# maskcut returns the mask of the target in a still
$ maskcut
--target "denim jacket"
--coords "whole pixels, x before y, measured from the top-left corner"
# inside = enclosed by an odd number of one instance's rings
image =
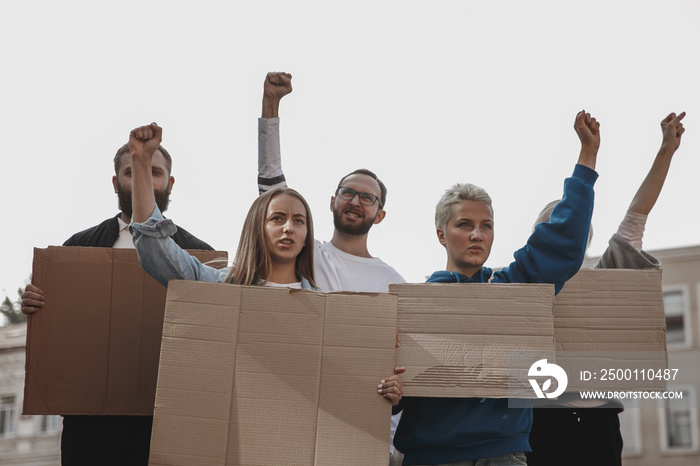
[[[166,287],[169,280],[175,279],[204,281],[209,282],[224,282],[231,268],[217,269],[203,264],[177,245],[170,237],[178,230],[172,220],[163,217],[157,205],[148,220],[143,223],[131,223],[130,228],[141,265],[150,276]],[[301,283],[302,289],[312,289],[307,279],[301,276]]]

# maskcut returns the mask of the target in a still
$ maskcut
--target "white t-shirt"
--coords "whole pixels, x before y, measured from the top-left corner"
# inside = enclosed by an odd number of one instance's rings
[[[379,292],[388,292],[388,285],[392,283],[405,283],[404,279],[395,269],[376,257],[368,258],[351,255],[340,250],[329,242],[321,242],[317,240],[314,256],[314,263],[316,283],[321,290],[326,291]]]
[[[351,255],[340,250],[331,243],[316,241],[316,248],[314,256],[314,267],[317,286],[324,291],[383,292],[388,292],[388,285],[392,283],[405,283],[405,279],[392,267],[376,257],[367,258]],[[392,416],[391,423],[391,436],[390,453],[394,452],[393,438],[400,419],[401,413]]]

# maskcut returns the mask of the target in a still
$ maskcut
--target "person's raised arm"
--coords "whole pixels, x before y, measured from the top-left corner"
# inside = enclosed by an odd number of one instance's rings
[[[594,170],[596,165],[597,155],[600,145],[600,133],[599,129],[600,125],[593,116],[583,110],[577,114],[575,119],[574,128],[581,142],[581,150],[579,155],[578,164],[582,165]]]
[[[514,261],[508,266],[494,273],[494,281],[510,283],[551,283],[555,285],[555,294],[562,289],[566,281],[576,273],[584,260],[594,203],[594,185],[599,175],[595,171],[597,155],[601,140],[598,121],[582,110],[576,115],[574,128],[581,142],[581,148],[577,164],[574,168],[573,175],[565,180],[562,199],[554,206],[548,221],[537,224],[526,245],[514,253]]]
[[[132,159],[132,195],[133,221],[139,223],[145,222],[150,216],[156,205],[153,189],[151,166],[152,158],[162,139],[162,129],[154,123],[136,128],[130,132],[129,143]]]
[[[280,100],[292,91],[291,74],[282,72],[271,72],[265,77],[262,108],[262,116],[258,122],[258,181],[259,193],[261,194],[275,187],[287,186],[281,166],[281,155],[278,117]]]
[[[171,237],[178,229],[171,220],[164,219],[158,215],[151,216],[156,206],[152,182],[151,160],[162,139],[162,129],[155,122],[149,125],[140,127],[130,131],[129,145],[132,156],[132,196],[133,218],[130,227],[140,262],[145,271],[167,288],[168,280],[176,279],[195,280],[213,282],[221,281],[226,277],[227,269],[218,270],[203,264],[178,245]]]
[[[648,215],[658,199],[667,175],[673,155],[679,147],[684,129],[682,121],[686,114],[684,112],[678,115],[671,113],[661,121],[662,137],[662,144],[649,172],[640,186],[629,207],[629,211],[644,215]]]
[[[647,218],[658,198],[663,187],[670,165],[672,157],[679,146],[684,129],[681,120],[685,117],[685,112],[678,115],[671,113],[661,122],[662,136],[662,142],[661,147],[647,175],[637,191],[625,215],[618,228],[617,235],[613,235],[610,241],[610,246],[601,257],[596,267],[611,268],[640,268],[640,264],[656,267],[660,264],[657,259],[643,252],[643,239]],[[623,254],[618,251],[625,251],[627,247],[620,242],[620,239],[640,253],[636,255],[629,251]]]

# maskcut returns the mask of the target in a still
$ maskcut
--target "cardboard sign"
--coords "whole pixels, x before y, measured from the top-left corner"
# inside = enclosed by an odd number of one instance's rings
[[[320,293],[282,288],[254,287],[184,281],[170,281],[168,291],[149,465],[251,465],[274,464],[319,465],[354,464],[385,466],[388,460],[391,404],[376,392],[379,381],[393,374],[396,330],[396,296],[387,294],[343,293]]]
[[[28,318],[25,389],[23,413],[51,415],[85,414],[106,415],[152,415],[154,404],[166,290],[143,270],[133,249],[73,247],[51,247],[34,250],[33,283],[45,293],[45,307]],[[206,251],[189,251],[203,262],[227,257],[226,252]]]
[[[664,312],[660,270],[585,269],[569,280],[562,291],[553,300],[553,287],[548,285],[482,284],[399,284],[390,286],[390,292],[398,294],[398,326],[401,344],[397,351],[397,365],[408,368],[403,378],[405,396],[516,398],[536,398],[528,377],[533,362],[543,359],[561,366],[568,375],[567,391],[600,390],[664,390],[668,379]]]
[[[398,326],[400,346],[397,350],[397,366],[406,368],[403,378],[405,396],[456,397],[479,397],[500,398],[515,397],[536,398],[527,378],[527,372],[534,361],[527,358],[517,358],[519,354],[536,351],[549,356],[553,361],[555,348],[552,307],[555,288],[551,285],[513,284],[455,284],[428,283],[424,284],[390,284],[389,291],[398,295]]]

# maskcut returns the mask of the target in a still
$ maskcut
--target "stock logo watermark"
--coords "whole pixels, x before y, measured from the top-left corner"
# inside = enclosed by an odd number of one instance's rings
[[[525,408],[531,407],[554,408],[565,406],[577,400],[589,400],[588,404],[613,408],[619,406],[620,400],[639,400],[646,402],[683,403],[685,395],[681,395],[676,385],[683,369],[669,368],[666,352],[646,351],[508,351],[508,407]],[[618,400],[612,404],[608,400]]]
[[[532,364],[528,372],[528,376],[540,378],[547,377],[540,385],[537,379],[529,378],[529,381],[538,398],[555,398],[564,393],[568,384],[568,377],[565,371],[558,364],[548,363],[546,359],[541,359]],[[552,385],[552,379],[556,379],[556,390],[549,392]]]

